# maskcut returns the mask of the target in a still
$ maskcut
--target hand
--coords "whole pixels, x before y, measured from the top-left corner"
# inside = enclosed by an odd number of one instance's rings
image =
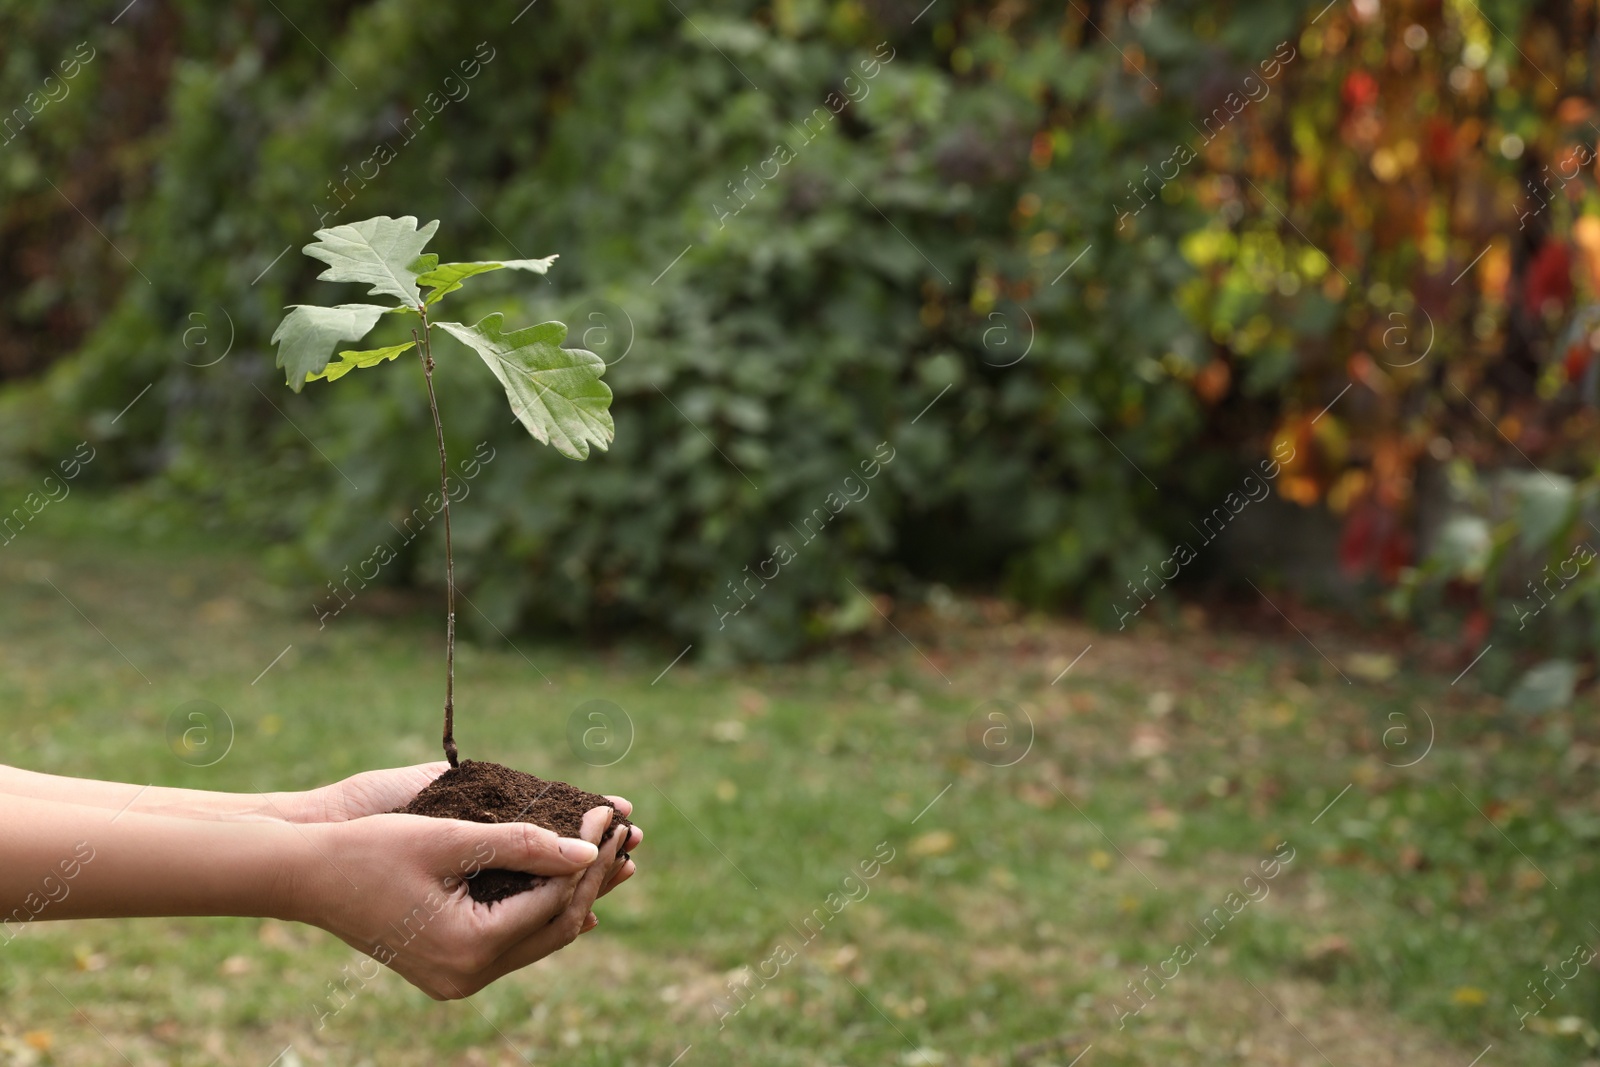
[[[391,812],[408,804],[424,788],[449,769],[449,764],[443,760],[414,766],[365,771],[326,786],[293,795],[293,800],[283,806],[283,816],[294,823],[341,822]]]
[[[280,802],[282,817],[298,823],[340,822],[391,812],[407,804],[450,767],[445,760],[411,766],[362,772],[338,782],[299,794],[290,794],[291,799]],[[625,818],[632,813],[632,804],[620,796],[607,796],[614,806]]]
[[[581,841],[563,838],[529,823],[483,824],[406,815],[378,814],[305,827],[318,855],[296,874],[297,918],[318,925],[391,968],[436,1000],[466,998],[495,980],[565,947],[594,923],[590,909],[597,896],[632,876],[632,862],[615,863],[623,835],[615,835],[599,850],[595,846],[612,818],[610,808],[595,808],[585,816]],[[544,884],[490,906],[473,901],[461,878],[489,866],[548,876]]]

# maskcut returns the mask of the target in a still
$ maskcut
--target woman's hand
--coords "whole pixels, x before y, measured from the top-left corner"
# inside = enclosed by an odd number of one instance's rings
[[[363,772],[329,785],[307,791],[251,794],[218,792],[118,783],[43,774],[0,765],[0,794],[86,807],[98,807],[120,814],[145,814],[198,820],[240,822],[276,821],[300,824],[342,822],[390,812],[405,805],[449,767],[445,761]],[[631,815],[632,804],[620,796],[606,797],[623,816]]]
[[[393,968],[438,999],[461,997],[566,945],[595,922],[590,910],[596,898],[634,874],[632,860],[618,861],[619,850],[638,846],[643,834],[636,828],[595,848],[613,816],[610,808],[594,808],[583,820],[583,840],[561,838],[530,823],[483,824],[410,815],[377,814],[341,822],[295,824],[280,818],[194,819],[0,793],[0,930],[9,941],[16,925],[60,919],[153,916],[258,916],[313,923]],[[461,878],[491,865],[547,877],[536,889],[489,906],[472,901]]]
[[[585,815],[581,840],[563,838],[529,823],[483,824],[406,815],[378,814],[303,827],[323,862],[312,862],[299,872],[293,894],[303,913],[296,917],[327,929],[355,948],[384,963],[435,999],[465,998],[498,978],[563,948],[594,924],[590,909],[596,898],[633,874],[631,861],[617,862],[623,835],[615,835],[601,848],[595,848],[611,819],[610,808],[597,808]],[[542,885],[489,906],[470,898],[462,879],[490,866],[547,876]],[[362,796],[387,798],[389,785],[381,783]],[[630,843],[643,835],[627,834]]]
[[[412,766],[366,771],[323,787],[296,794],[284,794],[288,799],[282,801],[282,817],[294,822],[341,822],[389,812],[404,806],[450,767],[444,760]],[[614,807],[625,817],[632,813],[632,804],[622,796],[607,796]]]
[[[407,804],[449,768],[449,763],[442,761],[362,772],[332,784],[290,796],[282,816],[294,822],[340,822],[391,812]]]

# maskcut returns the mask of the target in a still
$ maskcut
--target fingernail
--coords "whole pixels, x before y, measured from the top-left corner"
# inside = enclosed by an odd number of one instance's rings
[[[590,842],[571,838],[561,838],[560,843],[560,851],[564,858],[576,863],[585,864],[592,864],[598,857],[598,848]]]

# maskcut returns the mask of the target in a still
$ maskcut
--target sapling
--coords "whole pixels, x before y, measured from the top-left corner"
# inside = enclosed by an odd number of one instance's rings
[[[474,325],[434,320],[439,303],[474,276],[505,268],[544,275],[557,258],[439,263],[439,256],[421,251],[439,227],[437,220],[419,228],[417,218],[380,216],[319,231],[302,252],[327,264],[318,280],[368,284],[368,295],[394,298],[395,304],[292,305],[272,337],[289,386],[298,393],[309,381],[336,381],[353,371],[375,367],[414,349],[419,358],[439,455],[445,551],[446,605],[446,663],[442,745],[450,769],[405,809],[416,813],[494,822],[524,819],[573,836],[584,811],[609,802],[562,783],[549,783],[494,764],[460,760],[454,733],[455,584],[445,441],[434,384],[433,330],[440,330],[476,353],[502,385],[517,419],[537,440],[576,460],[587,460],[592,446],[606,451],[614,435],[610,388],[600,380],[606,364],[592,351],[561,347],[568,329],[556,320],[505,333],[502,314],[491,314]],[[363,340],[385,315],[401,316],[412,340],[371,349],[333,351],[342,343]],[[488,878],[517,872],[486,871],[470,881],[474,897],[491,902],[532,886],[533,877]],[[631,824],[618,816],[608,834]]]

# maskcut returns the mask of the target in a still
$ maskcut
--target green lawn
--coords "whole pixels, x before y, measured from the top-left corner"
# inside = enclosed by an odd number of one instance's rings
[[[1547,1007],[1519,1033],[1516,1012],[1579,943],[1600,945],[1600,902],[1590,844],[1600,833],[1596,735],[1590,703],[1534,724],[1510,720],[1466,679],[1403,670],[1385,682],[1346,668],[1377,649],[1332,633],[1219,634],[1146,620],[1123,636],[962,600],[938,616],[900,618],[866,645],[791,667],[712,672],[687,657],[654,682],[681,648],[638,645],[600,652],[520,638],[466,645],[458,656],[458,737],[465,753],[631,797],[648,835],[637,877],[598,908],[603,925],[565,953],[458,1004],[437,1004],[384,972],[318,1030],[318,1007],[361,956],[317,930],[251,919],[41,923],[0,947],[0,1064],[313,1064],[721,1064],[1071,1064],[1469,1065],[1554,1065],[1594,1058],[1600,987],[1589,967],[1567,984],[1550,978]],[[435,759],[443,627],[375,596],[318,629],[309,605],[318,592],[269,584],[249,551],[182,531],[129,535],[114,503],[74,495],[0,549],[0,731],[9,763],[62,773],[231,790],[309,788],[363,768]],[[610,768],[587,767],[568,746],[568,715],[594,698],[625,708],[637,734],[630,753]],[[231,751],[213,767],[187,767],[168,746],[168,718],[193,699],[220,705],[235,726]],[[991,701],[1011,701],[1033,721],[1034,743],[1011,767],[1022,735],[989,733]],[[738,968],[777,973],[718,1025]],[[1139,1015],[1129,983],[1154,974]],[[889,849],[872,881],[847,880]]]

